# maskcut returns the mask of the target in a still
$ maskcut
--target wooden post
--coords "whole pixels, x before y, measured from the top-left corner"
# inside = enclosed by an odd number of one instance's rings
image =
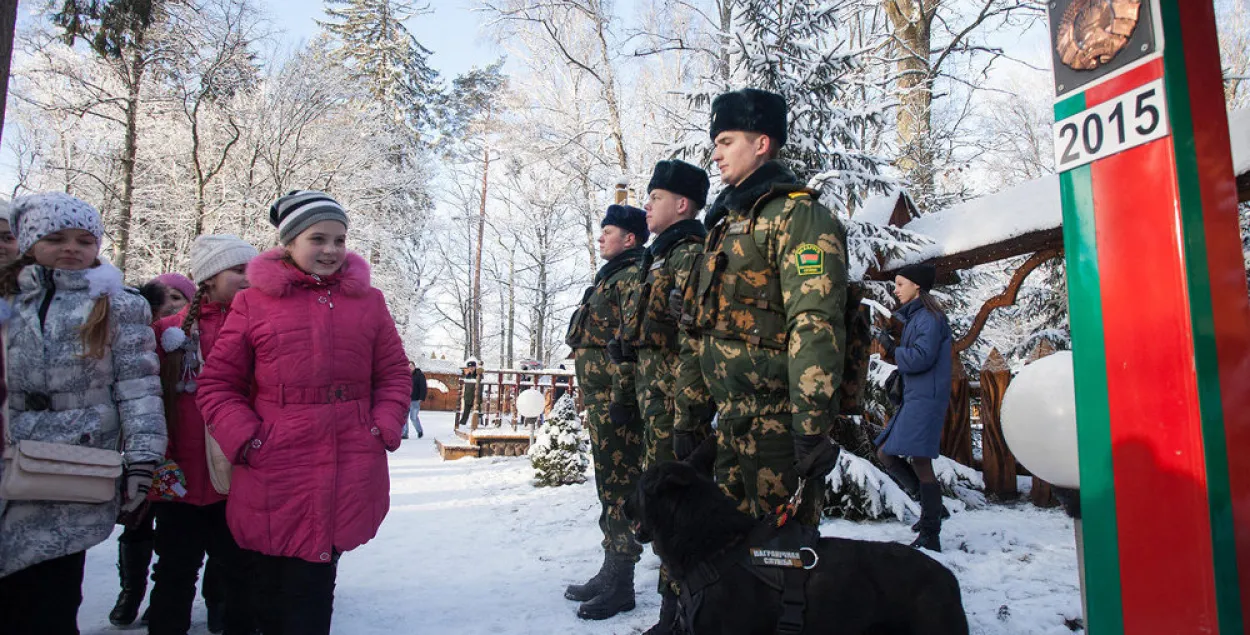
[[[1044,508],[1058,507],[1059,503],[1053,494],[1053,485],[1034,474],[1032,488],[1030,494],[1030,499],[1035,506]],[[1054,347],[1048,340],[1041,340],[1030,356],[1030,362],[1039,360],[1056,352]]]
[[[997,500],[1015,500],[1019,495],[1017,484],[1017,463],[1006,443],[1002,428],[1001,417],[1002,400],[1011,379],[1011,375],[1005,360],[997,349],[992,349],[980,374],[981,385],[982,463],[986,495]]]
[[[941,441],[941,454],[964,465],[973,467],[975,462],[972,450],[971,435],[971,420],[970,383],[958,355],[953,355],[952,360],[951,396],[944,424]]]

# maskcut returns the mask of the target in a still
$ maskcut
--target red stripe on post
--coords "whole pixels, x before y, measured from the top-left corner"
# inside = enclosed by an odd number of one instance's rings
[[[1157,58],[1106,82],[1090,88],[1086,92],[1086,108],[1091,108],[1115,98],[1132,89],[1163,77],[1163,58]]]
[[[1221,69],[1210,61],[1219,59],[1218,40],[1214,37],[1215,23],[1212,4],[1208,2],[1179,2],[1178,8],[1182,21],[1185,57],[1194,127],[1194,140],[1203,207],[1203,221],[1211,288],[1211,294],[1229,474],[1230,497],[1236,532],[1236,548],[1243,624],[1250,624],[1250,457],[1245,456],[1250,444],[1250,301],[1247,296],[1243,257],[1236,229],[1238,222],[1236,186],[1233,173]]]
[[[1093,163],[1092,175],[1106,346],[1108,384],[1125,633],[1218,633],[1206,477],[1186,279],[1181,245],[1173,148],[1170,136]],[[1116,94],[1150,79],[1132,78],[1140,69],[1121,78],[1127,83]]]

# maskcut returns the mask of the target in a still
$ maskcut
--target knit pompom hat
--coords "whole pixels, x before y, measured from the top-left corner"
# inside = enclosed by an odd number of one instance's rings
[[[201,235],[195,239],[191,248],[191,274],[195,285],[199,285],[223,271],[246,264],[259,255],[258,250],[247,242],[233,235]]]
[[[345,227],[349,226],[347,215],[342,206],[334,199],[324,192],[311,190],[299,190],[291,192],[275,201],[270,209],[270,222],[279,230],[279,242],[286,246],[301,233],[314,224],[326,220],[333,220],[342,223]]]
[[[89,232],[98,239],[102,238],[104,229],[102,220],[98,211],[88,203],[76,197],[60,192],[48,192],[15,198],[12,203],[10,213],[10,229],[17,235],[19,251],[25,255],[33,245],[50,234],[68,229],[79,229]]]

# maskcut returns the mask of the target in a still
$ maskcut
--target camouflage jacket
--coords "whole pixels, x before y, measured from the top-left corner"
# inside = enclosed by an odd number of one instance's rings
[[[789,170],[777,162],[768,162],[738,186],[722,191],[705,220],[711,229],[704,252],[687,293],[682,322],[700,337],[699,367],[722,418],[791,413],[794,434],[827,433],[838,413],[838,390],[842,380],[845,337],[844,314],[847,297],[848,270],[845,227],[829,210],[817,202],[817,193],[804,189]]]
[[[687,220],[678,223],[661,233],[647,250],[640,263],[638,278],[624,302],[621,339],[630,343],[637,349],[662,349],[675,353],[680,349],[678,322],[681,314],[673,314],[670,296],[675,292],[680,295],[688,280],[696,257],[702,252],[707,231],[698,220]]]
[[[643,249],[637,248],[620,254],[601,267],[592,286],[587,288],[579,305],[571,319],[565,342],[574,350],[578,383],[587,405],[608,402],[637,407],[633,363],[614,365],[608,357],[606,349],[609,341],[618,335],[622,319],[623,298],[632,293],[638,278]]]

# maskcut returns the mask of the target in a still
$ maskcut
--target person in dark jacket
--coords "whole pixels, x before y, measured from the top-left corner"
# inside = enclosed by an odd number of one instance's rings
[[[896,342],[885,332],[878,335],[878,341],[897,365],[903,384],[903,402],[887,427],[876,440],[878,456],[889,472],[906,490],[918,491],[922,509],[918,537],[911,546],[940,551],[940,532],[942,508],[942,494],[931,461],[938,457],[941,433],[949,399],[952,365],[952,337],[949,324],[941,306],[930,294],[937,273],[932,265],[920,264],[901,268],[895,279],[895,294],[902,305],[894,314],[904,325],[901,341]]]
[[[411,424],[419,439],[423,437],[424,432],[419,417],[421,402],[427,397],[428,387],[426,378],[422,370],[418,368],[414,362],[409,362],[412,379],[412,391],[408,418],[405,422],[402,434],[403,439],[409,439],[409,425]]]

